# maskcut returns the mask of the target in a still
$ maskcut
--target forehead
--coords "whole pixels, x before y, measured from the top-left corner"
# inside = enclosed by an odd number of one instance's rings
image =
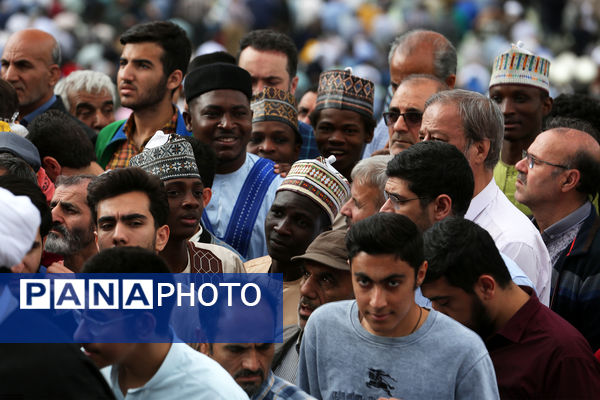
[[[293,130],[290,126],[285,123],[276,121],[261,121],[259,122],[253,122],[252,127],[254,132],[261,132],[266,134],[271,133],[284,133],[288,134],[292,136],[295,134]]]
[[[131,43],[125,44],[122,51],[121,58],[134,60],[141,59],[150,60],[160,65],[160,59],[163,55],[164,51],[160,45],[156,43],[152,42],[140,42],[138,43]]]
[[[315,101],[316,103],[317,93],[315,92],[310,91],[306,93],[305,93],[300,100],[298,107],[302,107],[301,106],[305,107],[314,106]]]
[[[401,274],[408,276],[412,274],[414,275],[414,269],[405,261],[393,254],[372,255],[361,251],[353,257],[351,267],[353,272],[359,272],[366,275],[373,280],[377,280],[384,279],[392,275]]]
[[[409,195],[413,196],[415,194],[408,188],[408,182],[400,178],[396,177],[389,177],[386,182],[385,189],[388,193],[392,193],[400,195]]]
[[[52,198],[52,202],[57,202],[62,201],[72,203],[78,203],[82,204],[86,203],[87,189],[89,182],[87,180],[83,182],[76,185],[61,185],[56,188],[54,194]]]
[[[354,111],[342,109],[330,108],[326,108],[321,110],[317,123],[326,122],[343,125],[350,124],[355,124],[359,125],[362,124],[362,120],[360,114]]]
[[[301,212],[313,215],[316,217],[320,210],[319,206],[316,202],[305,195],[288,190],[279,190],[272,204],[272,207],[284,208],[293,211]]]
[[[433,51],[430,44],[423,44],[413,48],[405,47],[400,48],[394,53],[390,67],[391,74],[398,78],[402,79],[407,76],[413,74],[434,74],[434,66]]]
[[[415,80],[410,80],[399,85],[394,95],[390,104],[390,107],[396,107],[406,109],[414,108],[419,110],[423,110],[425,106],[425,103],[429,97],[438,91],[439,84],[433,80],[427,79],[419,79]]]
[[[380,191],[379,186],[370,184],[358,181],[354,181],[351,186],[351,193],[353,197],[371,196],[371,195]]]
[[[543,158],[549,156],[555,159],[558,159],[570,153],[575,151],[574,146],[574,142],[572,137],[567,138],[560,132],[552,130],[541,132],[527,150],[535,156]]]
[[[258,50],[250,46],[244,49],[240,54],[238,63],[240,67],[246,69],[252,77],[261,76],[276,76],[285,75],[287,78],[287,64],[288,60],[286,54],[282,52],[269,50]]]
[[[70,101],[76,105],[79,103],[87,103],[98,106],[104,104],[108,102],[113,102],[113,98],[107,90],[102,90],[99,92],[95,92],[91,93],[84,90],[80,90],[75,92],[70,92],[68,95]]]
[[[437,102],[427,107],[424,111],[421,128],[434,128],[440,132],[447,133],[455,133],[463,135],[462,121],[458,107],[452,103],[447,103]]]
[[[432,282],[427,283],[422,285],[422,289],[423,295],[429,298],[442,297],[454,297],[461,294],[467,295],[467,293],[462,289],[458,287],[450,285],[444,275],[438,279]]]
[[[40,45],[40,40],[21,36],[16,35],[11,38],[4,48],[2,55],[2,59],[13,61],[22,60],[27,60],[36,63],[50,64],[51,60],[51,45],[48,47],[46,41],[42,40],[43,45]]]
[[[129,214],[140,214],[151,217],[150,208],[150,201],[146,193],[136,191],[118,195],[114,197],[104,199],[99,202],[97,206],[97,214],[98,218],[105,216],[114,216],[120,214],[128,215]]]
[[[190,187],[199,185],[203,185],[201,179],[197,178],[178,178],[176,179],[171,179],[164,181],[165,186],[181,186]]]
[[[238,90],[226,89],[219,89],[204,93],[196,98],[193,102],[192,106],[193,108],[197,107],[201,108],[210,107],[231,108],[232,107],[245,107],[249,108],[249,101],[245,94]]]
[[[528,85],[512,84],[499,84],[493,86],[489,89],[490,95],[498,95],[506,97],[515,96],[521,94],[525,94],[531,97],[540,98],[543,93],[543,91],[539,88]]]

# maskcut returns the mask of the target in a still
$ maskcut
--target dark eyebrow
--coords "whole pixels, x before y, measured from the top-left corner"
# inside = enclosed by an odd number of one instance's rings
[[[402,279],[406,278],[406,274],[392,274],[388,276],[387,276],[380,280],[380,282],[383,282],[388,281],[394,279]],[[373,279],[369,277],[369,276],[365,274],[360,272],[357,272],[353,274],[357,277],[365,278],[370,280],[373,281]]]
[[[430,297],[429,300],[433,302],[434,301],[444,300],[450,298],[450,296],[433,296],[435,297]],[[425,297],[427,297],[426,295]]]
[[[104,216],[99,218],[98,217],[98,222],[96,223],[100,224],[106,222],[116,222],[116,218],[113,216]]]
[[[137,213],[132,213],[134,214],[129,214],[121,216],[120,219],[120,220],[125,222],[133,220],[138,219],[146,220],[148,218],[145,215]]]

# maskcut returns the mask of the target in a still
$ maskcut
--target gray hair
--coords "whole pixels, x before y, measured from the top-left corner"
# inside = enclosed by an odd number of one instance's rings
[[[439,92],[433,95],[426,101],[425,108],[426,109],[433,104],[439,103],[444,104],[455,104],[458,108],[466,141],[466,148],[460,151],[466,151],[473,143],[485,140],[489,140],[490,146],[488,154],[483,165],[488,169],[493,169],[499,160],[504,133],[504,123],[503,114],[495,102],[482,94],[466,90],[457,89]]]
[[[105,90],[109,93],[112,98],[116,106],[117,102],[117,97],[116,88],[110,77],[104,73],[90,70],[82,70],[78,71],[74,71],[66,77],[61,79],[54,88],[54,93],[60,96],[63,103],[66,109],[69,110],[70,106],[68,94],[74,92],[84,91],[91,94],[98,94]]]
[[[397,49],[401,47],[404,51],[411,52],[425,43],[430,42],[434,50],[434,72],[435,76],[444,81],[448,76],[456,74],[457,64],[457,54],[456,49],[450,41],[442,35],[436,32],[428,30],[417,29],[411,30],[395,38],[391,45],[388,57],[388,62],[389,66]]]
[[[391,155],[377,155],[362,160],[357,163],[352,170],[351,175],[352,182],[362,185],[367,185],[379,188],[380,196],[378,202],[383,206],[384,200],[384,191],[386,182],[388,178],[386,173],[387,163],[394,157]]]
[[[56,64],[60,67],[62,60],[62,56],[60,44],[55,40],[55,41],[54,45],[52,49],[51,56],[52,64]]]

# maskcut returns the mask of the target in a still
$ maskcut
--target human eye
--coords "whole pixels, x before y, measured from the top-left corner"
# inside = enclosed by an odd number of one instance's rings
[[[447,143],[448,141],[448,140],[438,136],[432,136],[431,139],[433,141],[442,142]]]
[[[264,140],[263,137],[259,136],[252,136],[250,139],[250,143],[255,144],[253,145],[257,145],[259,144]]]
[[[127,60],[123,59],[120,59],[119,62],[119,66],[122,67],[126,66],[127,64]]]
[[[360,287],[367,287],[371,283],[370,279],[360,276],[356,278],[356,281]]]
[[[490,99],[496,103],[499,104],[502,102],[502,97],[498,95],[494,95],[490,96]]]
[[[327,124],[319,124],[317,127],[317,131],[323,133],[327,133],[332,131],[333,129],[331,125]]]
[[[285,137],[278,137],[274,139],[274,142],[279,145],[285,144],[289,142],[289,140]]]
[[[168,189],[167,192],[167,196],[172,198],[176,197],[180,195],[180,191],[176,189]]]
[[[103,231],[111,231],[114,227],[114,222],[102,222],[98,224],[98,228]]]
[[[239,110],[234,110],[232,114],[233,114],[233,117],[238,118],[243,118],[247,116],[248,115],[248,111],[244,109],[237,109]]]
[[[400,280],[396,279],[392,279],[387,282],[388,287],[392,288],[396,288],[396,287],[400,286],[401,282]]]

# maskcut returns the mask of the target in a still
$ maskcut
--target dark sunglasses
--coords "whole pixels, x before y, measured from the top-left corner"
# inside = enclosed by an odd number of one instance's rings
[[[411,127],[420,126],[422,119],[423,112],[415,111],[408,111],[404,113],[400,113],[395,111],[386,112],[382,113],[383,118],[386,125],[390,126],[396,123],[399,117],[403,117],[405,122],[407,126]]]

